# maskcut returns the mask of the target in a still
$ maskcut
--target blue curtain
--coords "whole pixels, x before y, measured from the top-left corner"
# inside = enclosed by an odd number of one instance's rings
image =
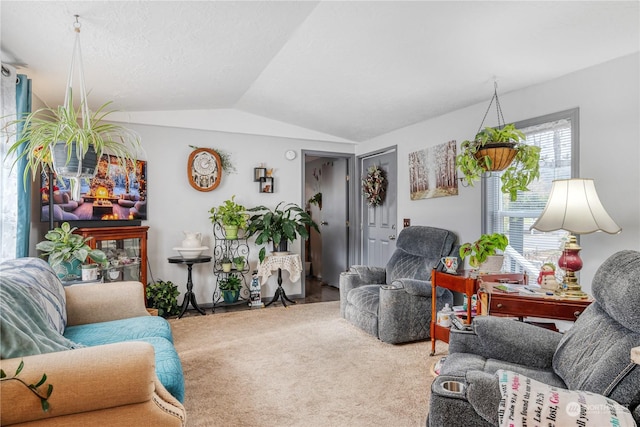
[[[29,256],[29,245],[31,214],[31,180],[28,180],[25,184],[22,178],[25,168],[26,160],[23,156],[19,161],[17,165],[17,173],[18,197],[17,201],[18,207],[16,253],[17,258]],[[31,81],[25,74],[18,74],[18,80],[16,88],[16,109],[17,117],[21,117],[30,112],[32,107]],[[22,131],[22,126],[19,124],[17,139]],[[22,147],[16,156],[20,156],[23,149]]]

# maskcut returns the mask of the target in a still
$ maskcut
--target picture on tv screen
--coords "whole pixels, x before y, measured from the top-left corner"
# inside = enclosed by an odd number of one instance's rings
[[[97,174],[91,179],[80,179],[80,195],[76,200],[72,197],[71,180],[64,178],[54,178],[53,206],[53,221],[138,221],[147,219],[147,179],[146,174],[147,162],[140,160],[127,162],[127,166],[123,167],[117,157],[104,154],[99,160]],[[44,171],[41,175],[41,221],[49,221],[49,181],[48,176]]]

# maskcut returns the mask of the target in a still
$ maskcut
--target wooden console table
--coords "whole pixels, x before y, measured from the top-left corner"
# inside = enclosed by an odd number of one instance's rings
[[[553,319],[558,320],[575,321],[582,312],[593,302],[593,298],[579,299],[568,299],[552,295],[538,295],[536,294],[528,295],[521,293],[507,293],[494,290],[495,283],[483,283],[481,289],[478,291],[481,303],[481,309],[480,314],[487,315],[508,316],[517,317],[521,320],[525,317],[533,317]]]

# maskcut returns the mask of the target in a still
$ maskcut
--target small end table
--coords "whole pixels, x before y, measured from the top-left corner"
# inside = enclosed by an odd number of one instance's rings
[[[187,291],[184,297],[180,313],[178,318],[182,317],[186,311],[190,303],[195,309],[203,315],[205,315],[205,311],[199,307],[196,301],[195,295],[192,290],[193,286],[192,277],[192,268],[193,264],[210,262],[212,258],[211,256],[203,256],[201,255],[196,258],[185,259],[181,256],[174,256],[168,258],[169,263],[180,264],[186,264],[188,269]]]
[[[290,280],[293,282],[297,281],[300,277],[302,266],[300,256],[297,254],[288,254],[284,255],[270,255],[258,266],[258,275],[262,278],[261,283],[263,286],[276,268],[278,272],[277,283],[278,281],[278,287],[271,301],[264,306],[267,307],[279,299],[280,299],[284,307],[288,306],[285,301],[295,304],[296,302],[288,298],[282,286],[282,270],[285,269],[290,273]]]

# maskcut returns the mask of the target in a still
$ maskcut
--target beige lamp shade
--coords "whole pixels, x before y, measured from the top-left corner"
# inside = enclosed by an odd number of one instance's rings
[[[554,180],[550,195],[542,214],[530,228],[546,232],[558,230],[566,230],[573,234],[585,234],[602,231],[612,234],[620,233],[621,229],[608,214],[599,199],[592,179],[568,179],[564,180]]]

